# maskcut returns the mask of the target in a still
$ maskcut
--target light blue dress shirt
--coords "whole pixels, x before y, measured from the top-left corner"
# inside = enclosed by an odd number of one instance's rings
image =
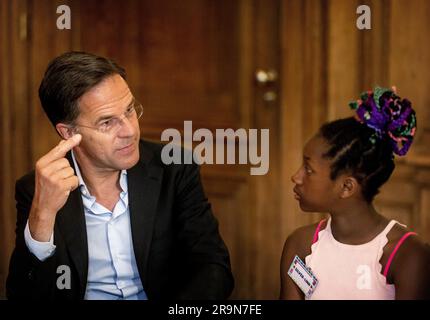
[[[139,300],[146,300],[147,296],[143,288],[137,267],[132,242],[128,196],[127,173],[125,169],[121,171],[119,183],[122,190],[119,199],[112,212],[97,202],[95,197],[90,194],[81,174],[72,150],[72,156],[75,167],[75,171],[78,178],[85,215],[88,244],[88,255],[89,259],[87,285],[84,299],[91,300],[109,300],[116,299]],[[49,242],[39,242],[31,238],[27,221],[25,232],[25,241],[30,251],[43,261],[55,252],[55,245],[53,245],[53,234]]]

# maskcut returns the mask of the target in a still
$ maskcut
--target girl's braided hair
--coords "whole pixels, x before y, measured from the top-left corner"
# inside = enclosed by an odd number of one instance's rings
[[[411,106],[411,102],[396,95],[394,87],[393,90],[376,87],[374,91],[363,92],[360,99],[350,103],[350,107],[357,112],[355,116],[334,121],[323,125],[318,133],[326,140],[329,145],[328,151],[323,156],[332,160],[330,177],[334,180],[342,173],[350,173],[355,177],[362,187],[362,193],[365,200],[371,202],[381,187],[388,179],[395,168],[394,159],[394,154],[402,156],[407,153],[415,135],[417,123],[415,113]]]

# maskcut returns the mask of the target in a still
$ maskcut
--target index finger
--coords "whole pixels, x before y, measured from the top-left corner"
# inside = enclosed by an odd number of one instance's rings
[[[39,160],[39,161],[43,163],[47,162],[48,163],[58,159],[63,158],[66,154],[66,153],[79,144],[82,138],[81,134],[77,134],[68,139],[60,141],[60,143],[44,156]]]

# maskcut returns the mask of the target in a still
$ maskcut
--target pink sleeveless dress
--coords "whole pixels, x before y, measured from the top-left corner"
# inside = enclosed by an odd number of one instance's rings
[[[405,234],[397,244],[395,248],[391,254],[383,273],[381,273],[382,265],[378,262],[382,256],[384,246],[388,243],[387,235],[390,231],[397,221],[391,220],[382,232],[369,242],[361,245],[349,245],[338,242],[333,236],[331,229],[331,218],[329,218],[326,228],[320,231],[322,220],[315,233],[310,255],[305,258],[305,263],[312,271],[319,281],[314,293],[307,299],[312,300],[391,300],[395,299],[395,285],[387,284],[386,277],[390,265],[395,254],[400,246],[406,238],[414,233],[410,232]]]

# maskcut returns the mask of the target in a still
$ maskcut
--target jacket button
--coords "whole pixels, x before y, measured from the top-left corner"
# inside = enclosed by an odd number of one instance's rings
[[[30,270],[28,273],[28,278],[29,280],[33,280],[33,270]]]

